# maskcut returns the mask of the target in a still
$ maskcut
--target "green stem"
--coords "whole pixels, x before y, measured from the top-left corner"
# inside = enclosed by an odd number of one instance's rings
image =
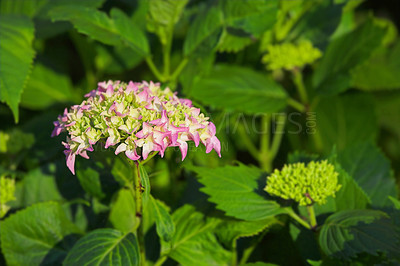
[[[314,205],[310,205],[306,207],[308,208],[307,209],[310,221],[311,229],[315,229],[317,227],[317,223],[315,213],[313,206]]]
[[[243,251],[243,254],[241,259],[239,263],[239,265],[245,265],[248,259],[251,255],[252,253],[259,243],[264,237],[268,231],[269,230],[264,230],[264,232],[260,234],[260,235],[252,244],[252,245],[247,248]]]
[[[274,133],[274,134],[270,151],[270,156],[271,162],[275,158],[279,149],[283,135],[283,130],[285,126],[286,119],[286,115],[287,114],[278,116],[276,123],[276,130]]]
[[[287,207],[286,209],[285,207],[285,210],[290,217],[291,217],[305,227],[305,228],[310,229],[311,229],[311,226],[305,221],[295,213],[291,207]]]
[[[307,91],[304,84],[303,80],[303,76],[301,70],[299,69],[295,69],[292,71],[293,75],[293,80],[299,94],[301,101],[304,105],[307,105],[309,103],[308,98]]]
[[[242,141],[252,156],[256,159],[260,158],[259,157],[259,152],[253,143],[248,134],[245,130],[243,126],[244,125],[239,125],[238,128],[238,132]]]
[[[306,109],[304,105],[297,101],[291,98],[288,98],[287,103],[287,104],[291,106],[300,112],[304,112]]]
[[[147,64],[152,72],[156,77],[159,81],[164,82],[166,81],[165,77],[161,74],[150,57],[146,57],[145,61],[146,61]]]
[[[158,154],[158,151],[154,152],[152,152],[146,159],[141,161],[140,163],[143,165],[145,164],[150,160],[156,155]]]
[[[175,81],[179,75],[183,70],[187,64],[189,60],[187,59],[189,58],[184,58],[180,63],[171,76],[170,79],[172,82],[176,82]]]
[[[164,46],[163,44],[163,61],[164,65],[163,74],[167,79],[169,79],[170,73],[170,59],[172,44],[172,34],[168,37],[167,42]]]
[[[166,261],[168,257],[166,255],[162,255],[155,263],[154,266],[160,266]]]
[[[135,195],[136,217],[136,229],[135,227],[137,237],[140,251],[140,265],[146,265],[145,245],[144,240],[144,235],[142,221],[142,208],[143,210],[142,201],[142,196],[143,192],[142,187],[140,174],[139,167],[139,163],[137,162],[133,162],[134,166],[134,173]]]
[[[269,148],[270,150],[270,129],[271,115],[269,114],[264,114],[261,121],[262,125],[262,133],[260,141],[260,153],[259,160],[262,167],[265,171],[270,172],[272,168],[272,159],[270,155]]]
[[[232,246],[232,255],[231,266],[236,266],[237,264],[237,240],[234,240]]]

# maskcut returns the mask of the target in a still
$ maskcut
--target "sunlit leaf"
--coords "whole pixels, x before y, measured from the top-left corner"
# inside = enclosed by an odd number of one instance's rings
[[[123,233],[114,229],[98,229],[93,231],[92,231],[80,239],[73,247],[63,263],[63,265],[108,265],[112,266],[119,265],[139,265],[140,260],[139,253],[139,249],[136,237],[133,233]]]
[[[32,47],[32,43],[34,38],[34,26],[31,20],[24,16],[10,15],[5,15],[0,17],[0,67],[0,101],[6,103],[11,109],[13,113],[15,122],[18,122],[19,118],[18,104],[19,104],[22,92],[25,86],[30,70],[35,53]]]
[[[149,207],[152,212],[155,219],[157,233],[162,240],[167,242],[170,241],[173,236],[175,232],[175,226],[173,221],[171,217],[165,204],[160,201],[156,199],[155,199],[150,195]]]
[[[39,203],[20,211],[1,222],[0,227],[1,246],[8,265],[52,265],[61,264],[71,246],[76,238],[71,235],[81,231],[68,220],[64,211],[58,203],[52,202]]]

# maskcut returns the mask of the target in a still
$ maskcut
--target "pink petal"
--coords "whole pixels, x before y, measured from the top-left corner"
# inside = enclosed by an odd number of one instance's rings
[[[115,152],[116,156],[117,155],[121,152],[126,151],[127,147],[128,146],[124,143],[121,143],[117,148]]]
[[[137,160],[141,157],[136,153],[136,149],[132,150],[129,150],[125,151],[126,156],[130,159],[135,161],[136,160]]]

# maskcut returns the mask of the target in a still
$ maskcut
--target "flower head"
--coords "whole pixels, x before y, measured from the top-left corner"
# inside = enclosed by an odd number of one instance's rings
[[[280,170],[275,170],[267,179],[267,183],[265,190],[272,195],[278,196],[284,199],[293,199],[301,205],[304,206],[316,203],[321,205],[325,203],[328,196],[334,196],[341,186],[338,182],[338,174],[335,170],[333,165],[328,163],[325,159],[325,161],[316,162],[312,161],[306,167],[304,163],[299,163],[286,165]]]
[[[188,146],[187,141],[194,141],[196,148],[200,142],[205,145],[207,154],[213,149],[220,155],[220,143],[216,135],[215,125],[197,108],[193,107],[191,100],[179,98],[167,88],[162,90],[159,83],[134,82],[125,83],[118,81],[99,82],[98,88],[85,95],[86,99],[79,105],[75,105],[68,109],[55,121],[52,136],[56,136],[64,131],[68,132],[67,142],[63,142],[68,167],[73,174],[76,154],[88,159],[87,151],[93,151],[93,146],[97,143],[103,143],[105,148],[115,147],[115,154],[123,153],[132,160],[146,159],[152,151],[157,151],[162,157],[167,147],[179,147],[182,154],[182,160],[186,157]]]
[[[268,70],[276,70],[281,69],[292,70],[295,68],[301,68],[308,64],[311,64],[321,57],[322,55],[321,51],[313,46],[311,42],[307,40],[303,40],[298,43],[299,44],[285,43],[277,45],[270,45],[266,48],[267,52],[262,58],[262,62],[267,65]]]

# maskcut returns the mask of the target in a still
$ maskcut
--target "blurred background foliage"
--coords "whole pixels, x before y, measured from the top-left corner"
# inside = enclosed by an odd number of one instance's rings
[[[371,201],[383,207],[388,195],[397,196],[400,177],[400,45],[398,36],[400,3],[396,1],[292,0],[251,1],[149,0],[0,0],[0,175],[16,180],[15,200],[9,203],[10,213],[33,204],[51,200],[63,202],[68,214],[78,229],[72,229],[64,234],[110,226],[123,230],[129,228],[131,219],[121,220],[121,211],[131,204],[125,189],[120,189],[124,176],[131,175],[129,167],[111,152],[98,147],[91,160],[78,160],[76,177],[72,176],[66,167],[60,138],[50,138],[53,122],[65,107],[82,102],[84,94],[97,87],[97,82],[105,80],[139,81],[144,80],[160,81],[183,97],[192,99],[216,124],[222,147],[222,160],[215,154],[206,155],[203,149],[191,147],[184,163],[179,162],[179,151],[169,150],[164,160],[154,160],[147,166],[154,194],[174,209],[184,203],[200,201],[205,195],[197,191],[200,185],[184,166],[197,165],[211,167],[226,165],[237,161],[261,166],[266,170],[280,167],[291,158],[298,162],[303,153],[292,154],[296,150],[326,156],[335,151],[342,155],[344,168],[354,176],[370,175],[376,177],[375,183],[358,184],[375,195]],[[262,115],[275,113],[287,115],[283,138],[274,161],[264,162],[252,150],[262,144],[258,134],[262,129]],[[272,244],[281,241],[289,243],[288,239],[277,239],[280,232],[272,234],[266,246],[273,249]],[[285,255],[275,260],[290,264],[299,254]],[[270,132],[279,126],[279,116],[273,116]],[[352,160],[364,161],[364,168],[352,168]],[[388,187],[380,188],[380,180],[391,180]],[[257,251],[254,256],[263,257],[262,251]],[[305,91],[296,91],[301,85]]]

